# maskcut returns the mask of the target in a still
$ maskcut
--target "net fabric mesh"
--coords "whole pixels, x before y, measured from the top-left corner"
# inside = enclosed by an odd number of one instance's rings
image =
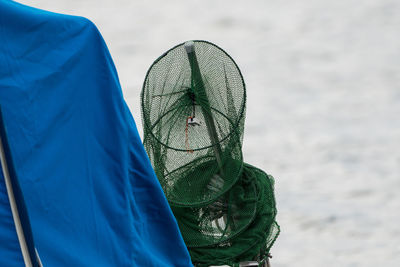
[[[210,42],[202,41],[194,41],[194,53],[188,53],[183,43],[173,47],[156,60],[147,73],[144,83],[141,97],[144,134],[144,145],[162,187],[176,218],[194,264],[201,266],[220,264],[233,264],[246,260],[263,260],[280,231],[275,221],[276,210],[273,189],[273,178],[262,171],[243,162],[242,145],[244,126],[246,91],[241,72],[231,57],[223,50]]]

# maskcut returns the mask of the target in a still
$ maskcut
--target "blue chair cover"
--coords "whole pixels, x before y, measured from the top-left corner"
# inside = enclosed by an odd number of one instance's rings
[[[0,102],[16,169],[31,223],[34,241],[44,266],[191,266],[190,258],[170,209],[143,147],[133,119],[123,97],[115,67],[101,35],[93,23],[82,17],[62,15],[36,9],[6,0],[0,0]],[[12,220],[3,177],[0,175],[0,266],[24,266]]]

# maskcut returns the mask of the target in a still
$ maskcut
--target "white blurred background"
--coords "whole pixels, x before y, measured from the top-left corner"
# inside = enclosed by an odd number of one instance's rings
[[[271,251],[273,267],[303,266],[307,267],[354,266],[400,267],[400,45],[400,1],[396,0],[254,0],[244,1],[222,0],[184,1],[149,0],[145,1],[121,0],[20,0],[25,4],[56,12],[84,16],[92,20],[98,27],[107,43],[119,74],[124,94],[141,134],[140,91],[147,70],[155,59],[174,45],[190,39],[204,39],[219,45],[233,57],[241,69],[247,86],[247,115],[243,149],[246,162],[261,168],[275,176],[278,217],[282,232]]]

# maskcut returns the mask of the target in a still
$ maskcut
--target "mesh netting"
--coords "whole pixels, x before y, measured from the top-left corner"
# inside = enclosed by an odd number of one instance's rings
[[[224,51],[215,45],[205,41],[195,41],[178,45],[166,52],[153,63],[146,76],[142,92],[142,113],[144,128],[144,144],[157,176],[174,213],[194,264],[207,266],[213,264],[233,264],[246,260],[260,260],[264,259],[278,234],[279,228],[275,221],[276,210],[273,189],[273,178],[262,171],[243,162],[241,149],[244,129],[245,105],[246,94],[244,82],[240,71],[233,59]]]

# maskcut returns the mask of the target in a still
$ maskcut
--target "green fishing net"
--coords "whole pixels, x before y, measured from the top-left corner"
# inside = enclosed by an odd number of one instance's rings
[[[144,134],[144,144],[154,169],[177,221],[193,262],[197,266],[221,265],[223,264],[234,265],[244,261],[257,261],[261,263],[265,260],[270,249],[279,233],[279,227],[275,220],[276,212],[274,193],[274,178],[261,170],[243,162],[242,145],[245,113],[246,91],[241,72],[231,57],[223,50],[210,42],[202,41],[191,41],[173,47],[156,60],[147,73],[144,83],[141,97]]]

